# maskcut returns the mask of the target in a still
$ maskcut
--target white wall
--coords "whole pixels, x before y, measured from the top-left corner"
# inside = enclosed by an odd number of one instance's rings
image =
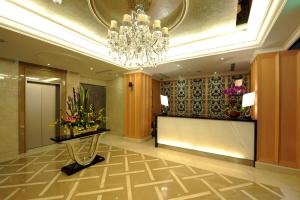
[[[14,157],[18,155],[18,63],[16,62],[3,59],[0,58],[0,100],[1,98],[0,109],[0,161],[6,160]],[[8,75],[8,76],[3,76],[3,74]],[[1,78],[4,77],[4,79]]]
[[[124,126],[124,107],[125,103],[124,90],[124,80],[122,76],[111,81],[107,81],[106,92],[106,98],[107,118],[107,128],[111,129],[111,134],[120,135],[118,136],[123,136]]]

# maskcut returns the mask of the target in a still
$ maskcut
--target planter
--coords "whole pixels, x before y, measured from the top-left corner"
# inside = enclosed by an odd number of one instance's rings
[[[226,110],[226,115],[231,118],[238,118],[241,114],[241,112],[234,111],[230,110],[228,110],[227,112]]]

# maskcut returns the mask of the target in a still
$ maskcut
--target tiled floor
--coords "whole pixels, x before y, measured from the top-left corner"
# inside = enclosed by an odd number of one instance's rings
[[[0,199],[61,199],[132,200],[193,199],[206,199],[211,200],[216,199],[239,200],[248,199],[252,200],[261,199],[268,200],[285,198],[290,200],[299,199],[298,192],[293,190],[293,185],[294,178],[299,187],[300,181],[298,177],[274,173],[236,164],[201,157],[194,155],[158,148],[153,148],[153,142],[137,143],[125,141],[118,137],[107,134],[98,150],[101,155],[105,157],[105,161],[71,176],[67,176],[60,172],[60,168],[70,162],[66,149],[63,145],[55,145],[30,152],[17,159],[5,162],[0,164]],[[82,152],[86,152],[86,146],[77,146]]]

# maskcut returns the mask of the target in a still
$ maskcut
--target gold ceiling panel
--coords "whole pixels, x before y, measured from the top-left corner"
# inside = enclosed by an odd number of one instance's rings
[[[187,0],[174,0],[170,1],[170,0],[166,1],[156,0],[104,0],[100,1],[94,0],[88,0],[90,9],[96,18],[98,20],[105,26],[108,28],[111,20],[116,20],[120,23],[124,14],[130,14],[135,7],[135,5],[140,4],[144,5],[145,10],[147,14],[151,17],[151,20],[157,19],[161,20],[162,26],[167,26],[170,30],[182,21],[186,11],[187,11]]]

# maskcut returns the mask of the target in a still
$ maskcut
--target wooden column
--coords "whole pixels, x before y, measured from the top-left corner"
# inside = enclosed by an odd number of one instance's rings
[[[257,115],[258,121],[257,132],[258,130],[257,141],[257,160],[260,161],[274,164],[278,164],[278,151],[279,129],[279,53],[269,53],[257,56],[256,61],[257,62],[258,84],[257,88],[258,92],[258,111]]]
[[[125,89],[125,125],[124,136],[128,138],[139,139],[145,139],[149,137],[151,133],[151,126],[152,104],[152,78],[148,75],[141,72],[136,72],[134,73],[129,73],[124,75],[124,79],[125,83],[124,85]],[[133,87],[129,87],[129,83],[131,83]]]
[[[300,53],[299,49],[294,51],[288,51],[273,53],[262,54],[257,56],[251,67],[251,90],[256,92],[257,99],[253,110],[252,111],[252,118],[258,120],[257,135],[257,160],[263,162],[295,168],[300,168],[300,82]]]
[[[280,117],[279,156],[279,164],[284,166],[297,168],[299,165],[299,156],[297,156],[297,149],[299,153],[299,144],[297,146],[297,142],[299,143],[299,131],[297,130],[299,127],[299,113],[297,113],[297,107],[300,107],[299,90],[300,90],[299,83],[300,76],[296,75],[299,73],[299,64],[297,58],[297,53],[299,56],[300,51],[287,51],[283,52],[280,52]]]
[[[297,154],[297,167],[300,168],[300,122],[299,124],[300,118],[300,51],[298,51],[297,56],[297,106],[296,110],[297,114],[297,134],[296,138]]]
[[[253,63],[251,65],[251,92],[255,92],[255,102],[254,106],[251,107],[251,118],[255,120],[257,120],[258,104],[258,99],[257,99],[259,94],[258,87],[258,70],[256,58]]]
[[[152,79],[152,121],[154,117],[154,116],[161,113],[161,109],[160,94],[160,81]]]

